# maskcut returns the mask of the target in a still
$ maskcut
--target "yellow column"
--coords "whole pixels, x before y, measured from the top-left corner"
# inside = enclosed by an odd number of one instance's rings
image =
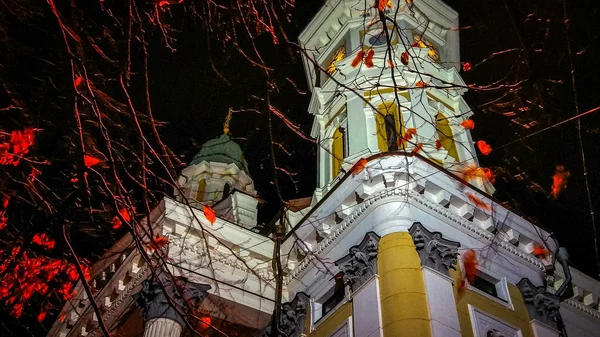
[[[382,318],[384,337],[431,337],[430,321],[423,277],[420,260],[409,232],[395,232],[382,237],[379,243],[378,262],[378,273],[380,277],[380,287]]]

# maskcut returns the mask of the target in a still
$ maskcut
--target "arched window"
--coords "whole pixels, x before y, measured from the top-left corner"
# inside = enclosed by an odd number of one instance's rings
[[[345,155],[345,150],[344,152],[345,144],[345,131],[343,127],[339,127],[334,131],[333,135],[331,151],[332,159],[332,177],[337,176],[342,165]]]
[[[387,101],[377,105],[377,112],[375,117],[378,143],[378,147],[381,152],[386,152],[389,150],[398,150],[395,146],[397,139],[404,134],[404,124],[396,101]]]
[[[196,198],[194,199],[199,202],[204,201],[205,195],[206,186],[206,182],[205,179],[201,179],[198,184],[198,188],[196,194]]]
[[[448,120],[441,112],[436,115],[436,127],[439,140],[443,148],[447,150],[449,155],[454,158],[457,162],[460,161],[459,158],[453,133]]]

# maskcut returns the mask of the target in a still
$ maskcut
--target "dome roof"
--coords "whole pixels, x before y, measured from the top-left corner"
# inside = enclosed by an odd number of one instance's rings
[[[204,144],[201,149],[194,157],[190,164],[191,165],[199,164],[203,161],[212,162],[217,162],[229,164],[232,163],[236,165],[239,169],[249,174],[248,166],[240,146],[235,142],[226,134],[222,134],[222,135],[214,139],[208,141]]]

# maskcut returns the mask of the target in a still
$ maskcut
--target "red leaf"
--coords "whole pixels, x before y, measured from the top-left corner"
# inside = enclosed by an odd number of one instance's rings
[[[88,155],[84,155],[84,162],[85,166],[90,167],[94,166],[102,162],[102,160],[92,156]]]
[[[492,183],[496,182],[495,181],[495,176],[492,170],[488,168],[482,168],[483,171],[486,178]]]
[[[387,63],[388,67],[392,68],[396,66],[395,65],[393,61],[389,59],[388,58]]]
[[[538,258],[542,259],[546,259],[549,255],[549,252],[543,247],[538,244],[535,244],[532,254]]]
[[[472,68],[471,69],[471,64],[468,62],[464,62],[462,63],[463,69],[463,71],[466,72],[470,71]]]
[[[416,83],[416,87],[418,88],[422,88],[428,86],[427,83],[426,83],[423,81],[419,81]]]
[[[212,320],[210,316],[204,316],[199,319],[199,330],[204,331],[208,330],[211,326]]]
[[[482,154],[487,156],[488,155],[490,154],[492,150],[491,146],[486,143],[485,141],[481,140],[480,140],[476,142],[476,144],[479,150]]]
[[[438,150],[442,148],[442,144],[440,140],[436,140],[435,143],[435,148]]]
[[[74,87],[76,88],[80,86],[83,82],[83,78],[79,76],[77,76],[74,81]]]
[[[367,68],[372,68],[374,65],[373,61],[374,51],[373,49],[370,49],[368,52],[366,57],[364,63]]]
[[[566,170],[563,165],[556,165],[555,173],[552,178],[553,179],[553,183],[551,187],[551,197],[555,199],[558,198],[559,194],[565,190],[567,186],[568,177],[570,176],[570,172]]]
[[[214,211],[212,207],[208,206],[204,206],[203,209],[204,214],[207,220],[212,224],[216,221],[216,216]]]
[[[471,130],[474,129],[475,124],[473,120],[469,119],[467,119],[460,123],[460,124],[463,128]]]
[[[351,64],[352,67],[356,67],[362,62],[364,55],[364,50],[361,49],[357,54],[353,60]]]
[[[490,205],[484,202],[478,197],[470,193],[466,193],[467,196],[469,200],[475,204],[478,207],[482,209],[486,210],[490,212],[492,211],[492,209]]]
[[[37,319],[40,323],[43,322],[46,316],[47,312],[45,311],[41,311],[37,317]]]
[[[152,241],[147,244],[148,247],[152,249],[157,250],[161,248],[167,244],[169,240],[168,239],[168,238],[164,236],[161,236],[154,238]]]
[[[401,61],[404,65],[408,65],[409,61],[409,53],[406,51],[401,54]]]

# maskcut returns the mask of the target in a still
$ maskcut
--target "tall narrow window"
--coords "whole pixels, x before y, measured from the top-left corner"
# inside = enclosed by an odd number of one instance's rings
[[[201,179],[198,184],[198,187],[195,200],[200,202],[203,201],[204,201],[205,195],[206,186],[206,182],[205,179]]]
[[[386,152],[390,150],[398,150],[395,146],[397,139],[404,134],[404,127],[402,117],[398,108],[397,102],[393,101],[387,101],[377,105],[376,122],[377,135],[378,143],[378,147],[381,152]]]
[[[344,141],[345,137],[345,131],[343,127],[339,127],[334,131],[331,151],[332,159],[332,177],[334,177],[338,174],[343,162],[345,153],[344,149],[345,147]]]
[[[449,155],[459,162],[459,158],[453,133],[448,120],[441,112],[436,115],[436,126],[439,140],[443,148],[447,150]]]

